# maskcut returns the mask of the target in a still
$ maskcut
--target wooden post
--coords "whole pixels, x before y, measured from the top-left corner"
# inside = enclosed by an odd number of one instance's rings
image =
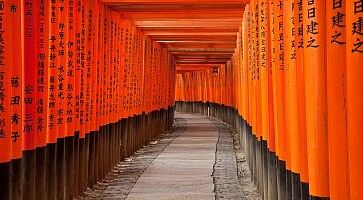
[[[306,112],[307,147],[308,160],[309,166],[308,170],[309,178],[310,194],[312,198],[322,198],[329,197],[329,181],[328,148],[327,119],[326,115],[327,109],[326,82],[326,48],[325,44],[326,32],[326,17],[325,13],[326,11],[325,2],[320,1],[308,2],[303,0],[303,23],[305,28],[304,39],[304,64],[305,86]]]

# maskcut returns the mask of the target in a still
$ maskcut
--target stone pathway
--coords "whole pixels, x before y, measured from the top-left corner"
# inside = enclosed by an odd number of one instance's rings
[[[140,178],[137,183],[131,191],[127,199],[133,200],[138,199],[168,199],[172,200],[183,199],[215,199],[213,179],[213,166],[215,162],[215,157],[216,145],[218,138],[218,130],[210,121],[204,118],[193,115],[183,115],[182,118],[187,120],[187,129],[182,135],[177,138],[157,157]]]
[[[213,120],[214,124],[217,126],[219,133],[219,138],[217,144],[216,156],[216,160],[214,168],[214,181],[215,185],[216,199],[224,199],[228,200],[233,199],[245,199],[245,195],[239,182],[237,174],[237,164],[236,155],[234,150],[233,139],[231,134],[223,123],[219,121]]]
[[[176,138],[185,131],[186,127],[186,120],[180,118],[175,120],[176,124],[176,130],[172,133],[162,135],[159,139],[152,142],[147,146],[143,148],[136,152],[134,156],[123,161],[118,164],[106,177],[103,181],[98,183],[91,188],[88,188],[81,197],[77,199],[103,199],[122,200],[126,198],[133,187],[136,183],[139,178],[147,168],[162,151]]]
[[[244,191],[239,183],[237,175],[237,166],[236,155],[233,146],[233,138],[227,128],[222,122],[202,116],[187,114],[176,114],[176,120],[177,128],[175,132],[163,136],[157,141],[142,149],[133,157],[127,161],[119,163],[112,172],[108,175],[104,181],[87,190],[81,199],[116,199],[141,200],[145,199],[150,200],[156,199],[167,200],[189,200],[193,199],[197,200],[222,199],[245,199]]]

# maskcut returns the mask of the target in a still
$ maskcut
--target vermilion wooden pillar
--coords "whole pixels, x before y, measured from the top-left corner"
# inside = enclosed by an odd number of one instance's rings
[[[361,27],[363,15],[363,5],[362,1],[354,0],[346,0],[346,57],[347,61],[346,65],[347,79],[347,127],[348,137],[349,167],[350,189],[350,195],[351,199],[363,199],[363,194],[361,190],[363,175],[361,167],[363,165],[362,134],[361,127],[363,104],[362,98],[363,96],[363,84],[361,84],[362,75],[363,49],[363,35]]]
[[[329,153],[329,179],[330,199],[349,199],[349,168],[348,153],[347,130],[347,118],[346,73],[346,5],[346,1],[335,2],[333,1],[327,1],[326,6],[326,22],[327,32],[326,36],[327,52],[327,106]]]
[[[326,115],[327,111],[326,80],[326,45],[325,41],[326,35],[326,15],[325,2],[319,1],[310,2],[306,1],[303,1],[303,19],[305,35],[304,36],[304,64],[305,86],[306,112],[307,147],[308,159],[309,168],[308,168],[310,192],[311,198],[324,198],[329,197],[329,165],[327,121],[328,119]]]

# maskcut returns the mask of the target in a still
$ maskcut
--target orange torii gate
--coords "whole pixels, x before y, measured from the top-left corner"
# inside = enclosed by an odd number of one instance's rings
[[[174,110],[196,112],[221,118],[232,125],[240,134],[240,139],[246,152],[254,182],[266,199],[362,199],[361,185],[363,158],[360,123],[363,118],[363,89],[361,84],[363,60],[363,0],[201,0],[197,2],[193,0],[6,0],[0,2],[1,27],[0,80],[0,199],[72,199],[103,178],[117,162],[127,157],[156,136],[172,126]]]
[[[362,154],[358,147],[361,143],[357,134],[359,129],[358,121],[363,119],[361,112],[361,94],[363,94],[357,81],[362,77],[359,66],[363,64],[361,24],[363,11],[363,1],[318,1],[286,0],[253,0],[245,8],[242,27],[237,38],[237,47],[232,59],[235,92],[231,92],[224,88],[216,87],[223,93],[215,92],[214,85],[220,85],[226,82],[223,71],[216,74],[205,72],[200,69],[184,71],[178,76],[176,100],[184,107],[176,107],[181,111],[193,102],[200,102],[199,97],[189,97],[184,83],[197,81],[187,74],[203,73],[207,75],[206,80],[212,80],[217,76],[217,84],[211,84],[212,89],[206,88],[207,98],[201,101],[207,103],[207,109],[215,110],[211,115],[219,117],[235,126],[236,130],[244,129],[242,137],[247,137],[246,146],[251,169],[256,184],[261,192],[269,199],[292,199],[309,198],[308,195],[315,199],[329,198],[334,199],[360,199],[362,195],[358,188],[361,173],[359,169],[362,165]],[[235,98],[232,105],[224,98],[219,100],[219,94]],[[232,110],[228,117],[218,114],[227,110]],[[278,160],[277,164],[273,159],[274,155]],[[263,148],[265,141],[268,148]],[[273,162],[269,163],[271,157]]]
[[[172,108],[173,103],[175,64],[166,48],[135,27],[132,22],[121,17],[121,13],[112,11],[101,2],[94,0],[57,0],[49,2],[41,0],[13,0],[1,2],[3,49],[1,57],[1,92],[0,155],[0,199],[71,199],[82,192],[86,188],[101,180],[114,164],[128,156],[161,132],[171,127],[173,115]],[[135,125],[142,119],[150,122],[141,127]]]

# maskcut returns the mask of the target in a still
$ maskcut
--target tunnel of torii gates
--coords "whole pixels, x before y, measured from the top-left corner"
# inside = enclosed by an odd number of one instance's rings
[[[218,117],[233,126],[238,133],[254,179],[265,199],[316,199],[363,200],[363,133],[361,127],[363,120],[363,0],[173,0],[0,0],[0,199],[70,199],[79,195],[88,187],[103,179],[113,166],[162,133],[171,129],[175,111],[197,113]]]

